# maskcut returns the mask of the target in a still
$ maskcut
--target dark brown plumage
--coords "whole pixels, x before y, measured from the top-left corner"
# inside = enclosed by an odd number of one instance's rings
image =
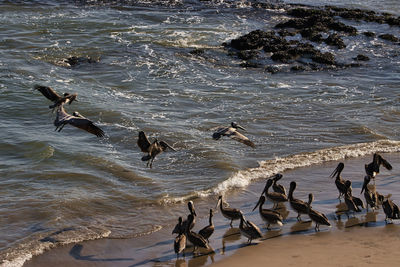
[[[56,118],[54,122],[54,126],[56,126],[56,130],[61,131],[66,124],[69,124],[76,127],[86,131],[95,135],[98,137],[104,137],[105,133],[98,126],[94,125],[94,123],[77,112],[74,112],[73,115],[68,114],[64,109],[63,104],[62,104],[58,106],[57,111]]]
[[[216,127],[211,130],[215,130],[215,131],[212,136],[214,140],[219,140],[222,136],[226,136],[231,138],[237,141],[249,146],[253,148],[255,148],[255,144],[251,141],[245,136],[239,132],[238,131],[237,129],[240,129],[245,130],[245,129],[233,121],[231,124],[232,125],[227,127],[223,126]]]
[[[286,195],[286,191],[283,185],[277,183],[277,181],[279,181],[283,176],[284,175],[277,173],[279,174],[277,174],[271,179],[273,180],[272,189],[273,189],[275,193],[276,192]]]
[[[158,141],[156,138],[151,144],[147,137],[143,131],[140,131],[139,134],[137,143],[142,152],[146,153],[148,154],[144,156],[140,159],[143,161],[148,161],[147,166],[148,167],[152,168],[152,165],[154,160],[157,155],[163,152],[168,148],[172,150],[172,151],[176,151],[174,148],[167,143],[163,141]]]
[[[242,213],[239,209],[237,209],[228,207],[224,207],[223,203],[222,196],[219,196],[216,208],[220,207],[221,212],[224,217],[230,220],[231,220],[230,225],[232,228],[232,224],[233,220],[239,220]]]
[[[380,166],[383,165],[386,169],[391,170],[392,168],[391,164],[383,158],[380,154],[376,153],[373,156],[373,160],[371,163],[367,164],[365,164],[365,168],[366,174],[370,176],[374,179],[377,174],[379,174]]]
[[[187,219],[188,223],[186,226],[185,232],[186,234],[187,239],[192,243],[194,247],[193,250],[193,254],[197,247],[202,247],[207,249],[211,249],[210,248],[207,241],[201,235],[196,233],[192,231],[190,231],[190,227],[189,226],[193,220],[194,216],[191,214],[189,214]]]
[[[335,182],[335,184],[339,192],[338,200],[339,199],[346,194],[347,190],[347,188],[344,181],[341,176],[341,172],[342,172],[344,167],[344,163],[339,163],[335,170],[334,170],[330,176],[331,178],[336,177]]]
[[[277,224],[280,226],[284,225],[283,224],[283,219],[282,215],[278,212],[274,210],[267,209],[263,209],[263,207],[262,207],[265,202],[265,198],[266,199],[264,195],[261,195],[258,202],[254,208],[253,207],[253,211],[258,207],[259,207],[259,211],[260,217],[267,223],[267,227],[268,231],[270,228],[268,227],[272,224]]]
[[[180,229],[177,237],[175,238],[174,243],[174,250],[177,255],[177,257],[179,257],[179,253],[182,253],[186,247],[186,237],[184,234],[185,231],[184,230],[182,227],[182,217],[179,217],[178,221],[179,229]]]
[[[189,227],[191,229],[194,227],[195,223],[196,219],[195,221],[197,215],[195,210],[193,201],[189,201],[188,204],[188,208],[190,213],[193,217],[193,219],[190,224]],[[176,233],[178,234],[181,232],[185,232],[186,226],[188,222],[189,221],[185,220],[180,224],[178,223],[174,228],[172,232],[172,234]]]
[[[71,104],[77,98],[77,94],[76,93],[72,94],[66,93],[65,92],[63,96],[61,96],[52,89],[52,88],[47,86],[35,85],[34,88],[42,93],[47,99],[51,100],[54,104],[49,106],[50,109],[53,109],[63,104],[67,103]]]
[[[320,230],[319,227],[321,224],[324,225],[331,226],[331,225],[328,219],[324,214],[313,209],[312,209],[311,205],[314,199],[314,197],[312,193],[309,194],[308,209],[308,214],[311,220],[315,222],[316,223],[315,230],[315,231],[319,231]]]
[[[199,234],[205,238],[208,242],[209,237],[213,234],[215,228],[212,220],[213,214],[213,209],[210,209],[209,218],[209,225],[206,226],[199,231]]]
[[[367,212],[368,210],[368,206],[370,206],[373,210],[377,207],[378,195],[376,191],[374,190],[370,190],[369,186],[368,188],[369,181],[370,183],[371,178],[368,174],[364,177],[364,181],[361,192],[362,194],[364,190],[364,197],[366,202]]]
[[[267,198],[274,203],[274,204],[273,208],[277,208],[278,204],[280,203],[287,202],[288,200],[287,196],[284,194],[276,192],[268,192],[269,189],[273,183],[273,181],[272,179],[268,179],[266,185],[261,194],[265,193],[266,198]]]
[[[248,220],[245,220],[244,216],[245,215],[241,214],[239,228],[241,234],[248,238],[248,243],[251,243],[253,239],[261,238],[262,236],[262,234],[260,230],[255,224]]]
[[[297,185],[296,182],[292,181],[290,184],[289,194],[288,196],[289,202],[293,210],[294,210],[298,213],[297,220],[300,221],[301,221],[301,214],[308,214],[308,207],[307,203],[299,199],[294,198],[293,195],[295,189]]]

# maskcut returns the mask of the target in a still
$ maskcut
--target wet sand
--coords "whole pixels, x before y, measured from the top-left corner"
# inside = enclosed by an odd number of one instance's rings
[[[108,238],[65,245],[55,243],[57,247],[37,256],[26,262],[23,266],[185,266],[228,265],[241,266],[249,263],[253,266],[270,264],[306,266],[323,264],[325,266],[364,266],[369,264],[394,266],[400,258],[398,247],[400,237],[399,222],[386,225],[382,207],[375,211],[363,211],[350,218],[340,212],[344,207],[337,198],[338,194],[334,181],[328,177],[338,163],[333,161],[308,167],[285,171],[281,182],[288,190],[290,181],[297,181],[298,186],[294,194],[296,198],[307,200],[309,185],[311,181],[315,198],[313,207],[327,215],[332,225],[331,227],[321,226],[321,232],[315,232],[314,225],[306,215],[302,215],[303,222],[297,222],[296,218],[297,214],[292,211],[288,203],[282,205],[280,210],[285,219],[283,227],[267,230],[257,211],[252,211],[265,184],[265,179],[255,182],[245,189],[232,190],[224,196],[232,207],[240,208],[247,218],[259,226],[264,237],[250,245],[246,244],[248,239],[241,236],[238,228],[239,222],[235,221],[232,228],[218,210],[213,219],[216,229],[209,242],[215,252],[200,251],[194,255],[190,245],[185,251],[185,257],[176,258],[173,248],[174,235],[170,235],[175,223],[163,226],[160,230],[149,235],[124,239],[112,239]],[[383,154],[394,167],[392,171],[382,170],[376,181],[376,187],[381,194],[392,194],[391,200],[400,205],[400,167],[400,153]],[[372,159],[372,156],[342,160],[345,164],[343,178],[353,180],[353,194],[364,200],[360,193],[364,174],[363,166]],[[217,195],[213,198],[194,200],[198,216],[194,231],[198,231],[208,224],[208,208],[214,208],[217,201]],[[182,203],[182,217],[187,215],[186,203]],[[267,202],[264,208],[271,208],[272,204]]]

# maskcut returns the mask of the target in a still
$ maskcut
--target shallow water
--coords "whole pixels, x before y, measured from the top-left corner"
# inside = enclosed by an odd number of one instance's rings
[[[268,29],[283,19],[280,10],[253,9],[246,1],[210,1],[170,2],[160,1],[155,4],[137,1],[107,3],[96,1],[0,1],[0,143],[0,259],[18,265],[53,244],[39,241],[55,232],[63,233],[56,238],[62,244],[103,237],[126,238],[153,232],[170,226],[182,212],[188,199],[202,201],[237,190],[241,192],[254,182],[278,172],[344,158],[371,155],[374,151],[399,152],[400,91],[398,45],[376,38],[371,40],[360,36],[344,39],[349,48],[339,54],[344,63],[359,53],[369,54],[371,60],[358,68],[315,72],[270,74],[258,69],[239,68],[240,61],[229,56],[221,44],[255,29]],[[52,124],[54,116],[47,107],[50,102],[32,88],[36,83],[51,86],[58,92],[78,92],[78,101],[65,108],[71,113],[76,110],[92,120],[106,132],[107,138],[99,139],[78,129],[67,126],[60,132],[55,132]],[[164,153],[155,160],[153,168],[149,169],[140,159],[142,155],[136,144],[138,130],[144,130],[152,140],[157,137],[171,144],[179,151]],[[212,141],[210,129],[218,125],[226,125],[235,120],[247,129],[246,135],[257,144],[254,150],[231,140]],[[399,7],[392,1],[369,1],[355,2],[355,6],[399,15]],[[399,28],[371,23],[348,22],[359,30],[400,35]],[[100,60],[95,64],[83,64],[74,68],[66,67],[63,59],[70,56],[89,56]],[[304,179],[311,191],[324,190],[319,184]],[[204,56],[197,56],[189,53],[196,48],[204,49]],[[347,1],[318,2],[322,4],[347,5]],[[313,4],[311,0],[297,3]]]

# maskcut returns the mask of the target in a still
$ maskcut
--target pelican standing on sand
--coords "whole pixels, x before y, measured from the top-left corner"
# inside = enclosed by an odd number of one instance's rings
[[[191,215],[193,216],[193,221],[192,219],[190,226],[189,224],[189,229],[191,229],[194,227],[195,223],[195,218],[197,215],[195,210],[193,201],[189,201],[188,204],[188,208]],[[179,232],[185,232],[186,226],[188,222],[189,221],[185,220],[180,224],[178,223],[174,228],[172,232],[172,234],[176,233],[179,234]]]
[[[208,249],[210,248],[207,241],[205,240],[203,236],[194,232],[190,231],[190,225],[193,221],[194,217],[192,214],[189,214],[187,220],[186,228],[185,231],[187,239],[192,243],[194,247],[193,250],[193,254],[197,247],[202,247]]]
[[[283,176],[284,175],[277,173],[279,174],[277,174],[272,178],[273,182],[272,187],[275,193],[276,192],[281,193],[281,194],[286,195],[286,191],[283,185],[277,183],[277,181],[279,181]]]
[[[275,192],[268,192],[269,189],[273,183],[273,181],[272,179],[268,179],[266,185],[261,194],[265,193],[265,195],[268,199],[274,203],[273,208],[275,209],[277,208],[279,203],[287,202],[288,200],[287,196],[281,193]]]
[[[260,216],[267,224],[267,229],[270,230],[269,226],[272,224],[276,224],[280,226],[284,225],[283,224],[283,218],[280,213],[274,210],[267,209],[263,209],[262,207],[265,202],[265,196],[263,195],[261,195],[258,202],[254,208],[253,207],[253,212],[259,205],[259,212]]]
[[[380,155],[378,153],[374,153],[372,162],[368,164],[365,164],[365,168],[366,174],[372,177],[372,179],[375,179],[375,176],[380,173],[379,172],[380,165],[383,165],[387,170],[391,170],[392,168],[391,164],[387,161]]]
[[[391,200],[387,197],[386,201],[385,199],[384,201],[384,196],[380,195],[379,194],[379,199],[382,204],[382,206],[386,216],[385,221],[387,224],[390,218],[390,220],[396,219],[400,219],[400,210],[398,206]]]
[[[262,234],[260,230],[255,224],[248,220],[245,220],[244,216],[245,215],[241,214],[239,228],[241,234],[248,238],[248,243],[251,243],[253,239],[261,238],[262,236]]]
[[[231,126],[226,127],[224,126],[220,126],[210,129],[215,131],[212,136],[214,140],[218,140],[223,136],[227,136],[235,140],[240,142],[253,148],[255,148],[255,144],[251,141],[245,136],[239,132],[238,133],[238,129],[244,130],[246,129],[234,122],[233,123],[232,121]]]
[[[212,221],[213,213],[213,209],[210,209],[209,218],[209,225],[208,225],[199,231],[199,234],[203,236],[207,241],[209,241],[209,237],[213,234],[214,230],[214,226]]]
[[[186,247],[186,237],[184,234],[184,230],[182,226],[182,217],[179,217],[178,221],[179,229],[180,229],[177,237],[175,238],[174,243],[174,250],[177,255],[177,259],[179,257],[179,253],[182,253]]]
[[[308,211],[307,211],[310,218],[310,219],[316,223],[315,230],[316,231],[320,231],[319,227],[320,227],[321,223],[323,225],[331,226],[331,225],[328,219],[324,214],[313,209],[312,209],[311,205],[314,199],[314,197],[312,193],[310,193],[309,196],[308,207]]]
[[[35,85],[34,88],[42,93],[47,99],[51,100],[54,104],[49,106],[50,109],[53,109],[63,104],[67,103],[71,104],[74,100],[76,100],[77,95],[75,92],[74,94],[64,93],[62,97],[54,91],[51,87],[45,86]]]
[[[146,153],[148,154],[144,156],[140,159],[143,161],[148,161],[147,165],[145,166],[152,168],[152,165],[154,160],[157,155],[163,152],[168,148],[172,150],[172,151],[176,151],[174,148],[167,143],[163,141],[158,141],[156,138],[151,144],[147,137],[143,131],[140,131],[139,134],[138,138],[137,143],[142,152]]]
[[[239,220],[242,213],[239,209],[237,209],[228,207],[224,207],[224,202],[222,198],[222,196],[219,196],[216,208],[220,207],[221,212],[224,217],[230,220],[231,220],[230,225],[232,228],[232,224],[233,220]]]
[[[288,196],[289,202],[293,210],[294,210],[298,213],[297,220],[300,221],[301,221],[301,214],[308,214],[308,204],[305,202],[299,199],[297,199],[293,197],[293,193],[296,188],[297,184],[293,180],[290,184],[289,194]]]
[[[56,126],[56,131],[60,132],[66,124],[69,124],[76,127],[84,130],[97,136],[98,137],[104,137],[104,133],[102,129],[101,129],[97,126],[93,124],[94,123],[77,112],[74,112],[73,115],[68,114],[64,109],[63,104],[60,104],[57,109],[57,111],[56,118],[54,122],[54,126]]]
[[[377,206],[377,200],[378,202],[377,192],[374,190],[370,190],[368,186],[369,182],[370,182],[371,178],[368,174],[364,177],[364,181],[361,192],[362,194],[364,190],[364,197],[366,202],[367,212],[368,210],[368,205],[374,210]]]
[[[336,177],[335,182],[337,188],[339,192],[338,200],[339,199],[346,194],[347,190],[347,188],[344,181],[341,176],[341,172],[342,172],[344,167],[344,163],[339,163],[335,170],[334,170],[330,176],[331,178]]]

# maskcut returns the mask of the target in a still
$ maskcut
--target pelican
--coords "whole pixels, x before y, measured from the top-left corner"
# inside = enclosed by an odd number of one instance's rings
[[[262,207],[265,202],[265,196],[263,195],[261,195],[258,202],[254,208],[253,207],[253,212],[259,205],[259,213],[261,218],[267,223],[268,223],[267,228],[269,230],[270,230],[269,226],[272,224],[277,224],[280,226],[284,225],[283,224],[283,218],[280,213],[274,210],[267,209],[263,209]]]
[[[393,201],[388,198],[385,200],[384,201],[384,196],[380,195],[379,194],[379,199],[382,204],[382,206],[386,216],[385,220],[386,224],[389,220],[398,219],[400,219],[400,212],[399,208]]]
[[[356,204],[353,199],[353,198],[349,192],[344,195],[344,197],[345,203],[347,207],[347,212],[349,212],[353,211],[353,216],[354,214],[354,212],[360,212],[361,210]]]
[[[377,194],[375,190],[371,191],[368,187],[369,181],[370,183],[371,178],[368,174],[364,177],[364,181],[361,192],[362,194],[364,190],[364,197],[366,202],[367,212],[368,210],[368,205],[374,210],[375,207],[377,207]]]
[[[293,196],[293,193],[296,188],[297,184],[293,180],[290,184],[289,194],[288,196],[289,202],[293,210],[294,210],[298,213],[297,220],[300,221],[301,221],[301,214],[308,214],[308,207],[307,203],[299,199],[295,199]]]
[[[182,226],[182,217],[179,217],[178,221],[179,229],[180,229],[177,237],[175,238],[174,243],[174,250],[177,255],[177,259],[179,257],[179,253],[182,253],[186,247],[186,237],[184,234],[184,232]]]
[[[56,131],[60,132],[66,124],[69,124],[76,127],[84,130],[97,136],[98,137],[104,137],[105,134],[102,129],[101,129],[97,126],[93,124],[94,123],[77,112],[74,112],[73,115],[67,114],[63,106],[65,104],[60,104],[57,109],[57,111],[56,118],[54,122],[54,126],[56,126]]]
[[[151,144],[147,137],[143,131],[140,131],[139,134],[137,143],[142,152],[147,153],[149,153],[141,158],[142,161],[148,161],[147,166],[148,167],[152,168],[152,165],[154,160],[156,156],[164,151],[168,148],[172,150],[172,151],[176,151],[174,148],[167,143],[163,141],[158,141],[156,138]]]
[[[311,220],[315,222],[316,223],[315,230],[315,231],[319,231],[320,230],[319,228],[320,224],[324,225],[331,226],[331,225],[328,219],[324,214],[312,209],[311,204],[313,202],[314,198],[313,194],[311,192],[309,195],[308,207],[308,211],[307,212]]]
[[[377,174],[379,174],[379,169],[380,165],[383,165],[387,170],[391,170],[392,168],[392,167],[389,162],[385,160],[382,156],[377,153],[374,153],[372,162],[368,164],[365,164],[365,168],[366,174],[370,176],[374,179]]]
[[[284,175],[277,173],[279,174],[277,174],[272,178],[273,182],[272,187],[274,191],[275,192],[280,193],[284,195],[286,195],[286,191],[284,187],[282,185],[278,184],[277,185],[277,181],[281,179],[283,176]]]
[[[193,201],[189,201],[188,204],[188,208],[190,213],[193,217],[193,219],[189,227],[190,227],[191,230],[194,227],[195,223],[195,218],[197,215],[195,210]],[[175,233],[179,234],[179,232],[185,232],[185,229],[188,222],[186,219],[180,226],[179,222],[174,228],[172,232],[173,235]]]
[[[255,224],[248,220],[245,220],[244,216],[245,215],[241,214],[240,219],[239,229],[241,234],[248,238],[248,243],[251,243],[252,239],[262,238],[262,234],[260,230]]]
[[[338,199],[340,200],[341,196],[343,196],[346,194],[347,190],[347,188],[344,181],[341,176],[341,172],[342,172],[344,167],[344,163],[339,163],[335,170],[334,170],[330,176],[332,178],[336,176],[335,183],[339,193]]]
[[[197,247],[202,247],[208,249],[210,248],[207,241],[201,235],[194,232],[190,230],[190,226],[193,221],[194,217],[192,214],[189,214],[187,218],[187,222],[185,231],[187,239],[192,243],[194,247],[193,250],[193,254]]]
[[[47,86],[35,85],[34,88],[42,93],[47,99],[51,100],[54,104],[49,106],[49,108],[55,110],[53,109],[63,104],[67,103],[71,104],[74,100],[78,101],[76,100],[77,94],[75,93],[73,94],[65,93],[61,96],[55,92],[52,88]]]
[[[347,195],[348,193],[351,197],[353,201],[356,206],[361,208],[364,209],[365,207],[363,201],[359,198],[352,195],[352,182],[350,180],[346,180],[345,185],[347,189]]]
[[[245,131],[245,128],[241,127],[241,126],[234,122],[233,123],[232,121],[231,126],[227,127],[223,126],[213,128],[211,129],[216,131],[212,134],[213,139],[218,140],[223,136],[227,136],[235,140],[240,142],[253,148],[255,148],[255,144],[251,141],[245,136],[237,131],[237,129],[240,129]]]
[[[207,241],[209,241],[209,237],[213,234],[214,230],[214,226],[212,221],[213,213],[213,209],[210,209],[209,218],[209,225],[208,225],[199,231],[199,234],[204,237]]]
[[[232,227],[233,227],[232,224],[233,220],[239,220],[242,213],[239,209],[237,209],[228,207],[224,207],[223,202],[222,196],[219,196],[216,208],[220,207],[221,212],[224,217],[230,220],[231,220],[230,225]]]
[[[279,203],[285,202],[289,200],[288,199],[287,196],[281,193],[275,192],[268,192],[269,189],[273,183],[273,181],[272,179],[268,179],[266,185],[261,194],[265,193],[265,195],[268,199],[274,203],[274,204],[273,208],[277,208]]]

